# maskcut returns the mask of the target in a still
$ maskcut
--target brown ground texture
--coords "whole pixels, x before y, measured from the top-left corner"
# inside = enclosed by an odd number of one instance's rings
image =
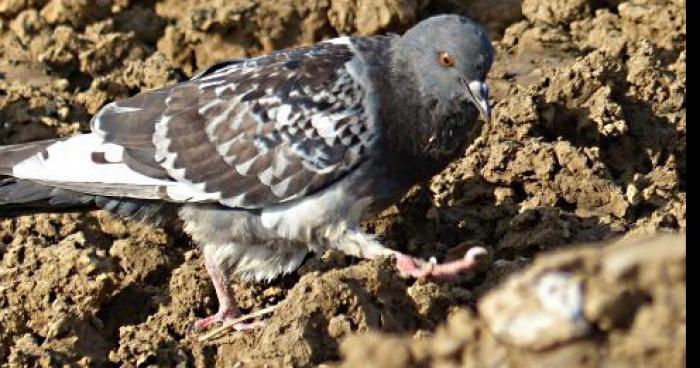
[[[182,79],[201,68],[225,58],[257,55],[344,34],[398,33],[428,15],[447,12],[466,14],[486,25],[498,54],[490,77],[494,119],[460,159],[426,185],[417,187],[400,203],[364,226],[382,237],[387,245],[423,257],[451,258],[477,243],[491,250],[491,260],[474,276],[446,285],[400,279],[389,261],[362,261],[331,252],[308,260],[298,272],[267,285],[236,283],[234,288],[245,312],[281,302],[265,327],[254,331],[227,334],[203,343],[189,329],[194,320],[216,310],[216,301],[198,249],[182,234],[108,217],[104,212],[46,214],[0,219],[0,367],[108,366],[249,367],[267,366],[434,367],[680,367],[685,365],[686,308],[685,243],[686,213],[686,19],[685,0],[462,0],[0,0],[0,145],[66,135],[86,130],[91,116],[105,103]]]

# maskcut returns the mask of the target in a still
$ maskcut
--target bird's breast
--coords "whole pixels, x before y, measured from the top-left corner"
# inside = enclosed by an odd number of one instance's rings
[[[279,236],[286,239],[308,243],[311,247],[324,245],[326,241],[339,235],[349,228],[357,225],[366,215],[375,201],[373,184],[374,178],[368,176],[367,170],[359,169],[324,190],[291,202],[263,209],[260,215],[262,226],[274,232]]]

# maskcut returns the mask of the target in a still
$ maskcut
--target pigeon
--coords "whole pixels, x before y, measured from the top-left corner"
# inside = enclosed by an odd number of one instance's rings
[[[393,257],[398,272],[405,277],[445,281],[474,269],[487,250],[474,246],[461,259],[444,263],[423,260],[383,246],[378,238],[362,230],[359,224],[399,201],[412,187],[431,178],[464,153],[490,119],[489,92],[486,78],[494,58],[492,46],[483,28],[471,19],[456,15],[438,15],[424,19],[404,33],[366,37],[341,37],[248,59],[232,59],[213,65],[185,81],[107,104],[90,121],[91,132],[70,137],[0,146],[0,212],[6,216],[28,211],[71,210],[87,207],[102,208],[120,216],[147,221],[180,221],[182,230],[200,247],[220,305],[217,312],[196,322],[196,328],[202,330],[225,321],[236,320],[235,330],[254,328],[255,323],[242,320],[229,282],[234,278],[265,283],[297,269],[309,254],[333,249],[358,258]]]

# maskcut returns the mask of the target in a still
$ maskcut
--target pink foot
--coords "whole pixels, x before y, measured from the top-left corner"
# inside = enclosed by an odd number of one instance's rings
[[[428,279],[434,281],[452,281],[462,273],[472,270],[478,265],[479,259],[487,254],[486,249],[479,247],[475,247],[468,250],[464,257],[459,260],[441,264],[438,264],[434,261],[427,262],[401,253],[396,253],[396,266],[399,272],[402,277],[410,277],[420,279]]]
[[[236,309],[229,309],[225,310],[221,310],[215,314],[209,316],[201,319],[195,322],[194,327],[195,331],[203,331],[209,329],[212,325],[216,324],[221,323],[227,320],[236,318],[240,316],[240,312]]]
[[[255,321],[250,322],[255,316],[242,316],[234,301],[231,288],[219,264],[213,260],[209,253],[205,250],[205,265],[213,283],[219,304],[219,311],[215,314],[196,321],[193,326],[194,331],[199,332],[210,329],[215,325],[219,324],[224,325],[231,323],[227,328],[231,328],[237,331],[241,331],[253,329],[260,327],[264,323]]]
[[[271,313],[278,307],[276,305],[261,309],[239,317],[232,318],[228,318],[219,326],[211,328],[204,334],[200,335],[199,341],[204,342],[212,339],[231,330],[238,331],[246,331],[260,328],[266,325],[266,322],[262,320],[255,320],[255,319]],[[212,327],[210,322],[209,327]]]
[[[256,329],[265,326],[266,322],[262,320],[252,320],[269,313],[273,311],[276,306],[271,306],[247,315],[241,315],[239,311],[232,309],[226,312],[221,311],[215,314],[199,320],[193,326],[195,332],[200,332],[211,329],[213,325],[220,324],[223,326],[230,324],[230,325],[226,327],[237,331],[244,331]]]

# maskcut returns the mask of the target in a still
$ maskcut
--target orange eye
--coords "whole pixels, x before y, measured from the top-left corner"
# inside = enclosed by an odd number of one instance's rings
[[[454,66],[454,61],[452,57],[446,52],[439,52],[437,56],[438,61],[441,65],[446,67],[450,67]]]

